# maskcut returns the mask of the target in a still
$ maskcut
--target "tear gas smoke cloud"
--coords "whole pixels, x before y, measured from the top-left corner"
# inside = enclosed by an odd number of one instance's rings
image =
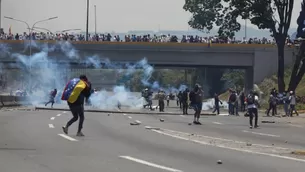
[[[141,61],[134,63],[113,63],[108,59],[99,57],[98,55],[90,56],[81,61],[78,53],[69,42],[58,42],[54,45],[42,44],[33,41],[30,45],[28,41],[25,45],[25,50],[30,46],[41,51],[37,53],[33,53],[31,57],[25,54],[14,53],[9,56],[17,61],[16,66],[21,70],[24,76],[23,77],[26,82],[24,84],[28,91],[30,85],[32,89],[31,97],[29,95],[29,101],[35,105],[47,101],[50,91],[57,87],[58,93],[55,99],[59,103],[65,103],[60,101],[61,94],[66,84],[71,77],[66,75],[71,68],[69,64],[58,63],[55,59],[49,56],[49,52],[62,52],[69,59],[76,59],[87,66],[94,67],[95,69],[99,69],[103,67],[114,69],[123,75],[132,77],[137,71],[141,70],[143,74],[141,80],[142,86],[149,87],[154,91],[158,91],[161,87],[157,80],[151,83],[150,81],[154,68],[148,64],[147,59],[143,58]],[[116,108],[119,101],[122,106],[127,106],[133,108],[141,108],[144,102],[140,94],[136,95],[122,85],[113,86],[112,93],[105,90],[99,91],[91,96],[91,102],[93,106],[103,109],[111,109]],[[176,88],[169,86],[162,88],[166,93],[182,91],[187,87],[181,84],[180,88]],[[0,44],[0,49],[6,50],[9,54],[10,47],[4,44]],[[29,76],[31,72],[32,77]]]

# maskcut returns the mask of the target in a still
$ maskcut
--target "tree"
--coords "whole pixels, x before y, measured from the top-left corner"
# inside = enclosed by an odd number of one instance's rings
[[[305,0],[303,0],[302,7],[302,9],[298,18],[297,21],[298,26],[296,38],[302,38],[304,39],[300,41],[300,45],[299,50],[297,54],[296,59],[294,66],[292,70],[291,77],[288,90],[296,91],[295,90],[303,77],[305,72],[305,59],[304,55],[305,49],[305,45],[304,41],[305,37]]]
[[[218,32],[219,36],[230,38],[234,37],[235,33],[241,29],[241,25],[238,21],[238,16],[246,20],[250,20],[252,24],[256,25],[260,29],[269,29],[276,42],[278,50],[278,83],[279,91],[281,92],[285,90],[284,75],[284,54],[285,42],[288,35],[288,31],[290,27],[292,11],[293,10],[294,0],[185,0],[184,10],[192,13],[192,17],[188,23],[193,28],[203,31],[213,29],[214,25],[219,26]]]
[[[222,77],[222,80],[224,80],[230,83],[228,83],[231,87],[231,85],[235,87],[234,88],[241,91],[244,86],[245,83],[244,82],[245,70],[235,69],[230,69],[226,71]]]

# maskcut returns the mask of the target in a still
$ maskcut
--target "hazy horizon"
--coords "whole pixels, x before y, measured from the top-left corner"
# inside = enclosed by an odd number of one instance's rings
[[[191,16],[191,14],[182,10],[185,0],[130,0],[126,1],[120,0],[90,0],[89,32],[94,32],[95,27],[94,22],[94,5],[97,5],[97,32],[126,32],[134,30],[146,30],[150,31],[167,30],[174,30],[185,31],[189,29],[187,22]],[[58,19],[38,24],[37,27],[47,28],[53,32],[69,29],[80,29],[85,32],[86,24],[86,0],[67,0],[63,1],[57,0],[28,0],[24,1],[16,0],[2,0],[1,21],[1,25],[6,33],[11,25],[13,33],[21,33],[27,30],[26,24],[10,20],[4,18],[4,16],[9,16],[17,19],[26,21],[31,27],[34,22],[51,17],[58,16]],[[296,20],[299,14],[301,7],[301,0],[295,0],[295,5],[291,24],[291,28],[297,28]],[[250,24],[247,26],[257,29],[257,27]]]

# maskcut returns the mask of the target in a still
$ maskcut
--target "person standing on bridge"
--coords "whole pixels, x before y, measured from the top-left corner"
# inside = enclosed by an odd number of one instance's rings
[[[79,78],[75,78],[69,81],[64,90],[61,99],[67,101],[68,105],[73,116],[73,118],[68,121],[66,125],[67,126],[62,127],[64,133],[68,135],[68,130],[69,126],[70,126],[79,119],[79,124],[78,129],[77,136],[84,136],[84,135],[81,130],[82,130],[83,126],[84,118],[84,109],[85,97],[87,101],[91,94],[91,84],[88,83],[90,83],[85,75],[81,75]]]

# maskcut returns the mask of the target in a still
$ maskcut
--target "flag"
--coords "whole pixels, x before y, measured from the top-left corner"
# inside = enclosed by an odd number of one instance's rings
[[[9,28],[9,35],[11,35],[12,34],[11,25]]]
[[[78,78],[73,78],[75,79],[70,80],[66,86],[63,92],[62,97],[61,99],[64,100],[68,101],[70,103],[74,103],[78,98],[83,90],[88,87],[86,83]]]
[[[297,20],[297,23],[298,25],[296,38],[305,38],[305,0],[303,0],[300,14]]]

